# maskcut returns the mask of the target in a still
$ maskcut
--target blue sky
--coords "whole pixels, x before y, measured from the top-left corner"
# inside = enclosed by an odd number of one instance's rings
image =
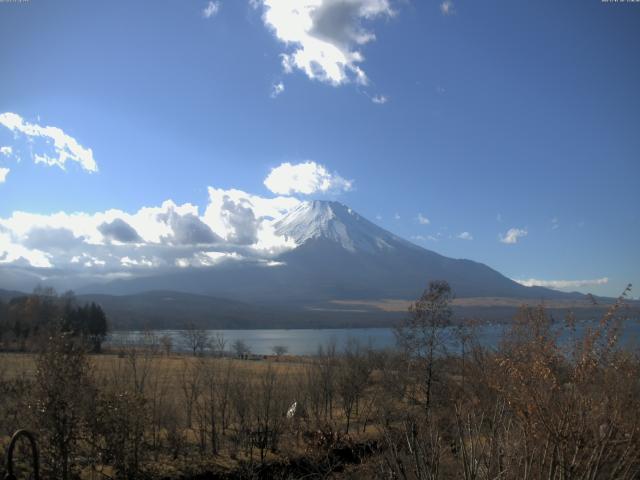
[[[29,125],[57,127],[90,153],[98,168],[95,173],[78,159],[50,165],[35,160],[43,151],[57,159],[48,137],[0,126],[0,146],[11,147],[11,154],[0,154],[0,169],[8,169],[0,188],[0,219],[5,219],[5,261],[24,262],[23,249],[45,251],[54,266],[56,251],[29,238],[30,226],[62,229],[66,220],[45,218],[57,212],[94,214],[115,210],[133,214],[145,207],[159,208],[166,201],[198,207],[177,209],[178,215],[202,217],[215,234],[225,238],[227,231],[203,218],[214,189],[237,189],[267,199],[278,196],[263,183],[274,167],[311,161],[330,184],[307,195],[292,188],[283,196],[337,199],[389,230],[439,253],[485,262],[511,278],[551,281],[600,281],[566,288],[617,296],[628,282],[640,285],[640,55],[640,3],[606,3],[599,0],[555,2],[511,2],[354,0],[246,1],[242,0],[198,1],[113,2],[33,0],[0,4],[0,112],[13,112]],[[314,51],[317,42],[347,59],[339,75],[329,70],[337,65]],[[290,16],[294,6],[307,8],[308,18]],[[15,212],[26,212],[40,216],[16,218]],[[73,235],[91,236],[79,225]],[[99,217],[108,224],[118,215]]]

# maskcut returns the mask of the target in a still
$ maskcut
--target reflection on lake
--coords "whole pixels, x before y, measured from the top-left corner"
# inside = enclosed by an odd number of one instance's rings
[[[244,330],[208,330],[207,333],[212,337],[218,334],[223,334],[226,341],[226,350],[230,352],[232,343],[237,340],[243,340],[254,354],[263,355],[273,354],[273,346],[285,346],[291,355],[311,355],[316,353],[319,346],[335,342],[338,351],[343,349],[349,340],[354,339],[365,345],[370,345],[376,349],[393,348],[397,342],[392,328],[355,328],[353,329],[266,329]],[[180,330],[154,330],[149,332],[133,331],[118,331],[111,334],[106,342],[106,346],[116,347],[123,344],[132,345],[143,343],[150,332],[155,339],[165,336],[172,338],[173,351],[188,351],[187,343]],[[487,324],[476,328],[477,337],[483,346],[496,347],[506,326],[502,324]],[[637,346],[640,335],[640,323],[636,320],[627,320],[621,332],[622,344],[629,347]],[[449,348],[455,350],[459,349],[458,337],[452,327],[444,334],[448,338]],[[596,324],[593,322],[580,322],[576,328],[578,335]],[[561,331],[561,338],[569,338],[567,331]],[[559,323],[558,328],[564,328]]]

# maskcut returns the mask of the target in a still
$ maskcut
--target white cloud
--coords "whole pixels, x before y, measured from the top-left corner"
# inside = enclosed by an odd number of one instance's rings
[[[422,225],[428,225],[431,223],[430,220],[421,213],[418,213],[417,218],[418,223]]]
[[[35,249],[30,249],[18,243],[14,242],[9,233],[4,233],[0,229],[0,265],[5,264],[15,264],[23,266],[32,266],[38,268],[51,268],[50,256],[42,251]]]
[[[0,154],[4,155],[5,156],[9,156],[12,154],[13,150],[11,146],[3,146],[1,147],[0,148]]]
[[[462,232],[458,235],[457,236],[458,239],[467,240],[473,240],[473,237],[469,232],[465,231],[463,232]]]
[[[528,232],[526,229],[510,228],[503,237],[503,235],[499,235],[500,242],[507,244],[516,244],[520,238],[527,236]]]
[[[554,230],[559,228],[559,220],[557,217],[553,217],[551,220],[551,229]]]
[[[375,34],[363,26],[363,21],[370,21],[380,17],[390,17],[394,15],[388,0],[261,0],[264,7],[263,20],[266,26],[272,30],[276,37],[287,45],[289,53],[282,53],[281,58],[284,71],[289,74],[295,68],[302,70],[311,79],[316,79],[337,86],[353,81],[363,85],[368,83],[367,75],[359,66],[365,59],[357,48],[375,40]],[[252,1],[253,6],[258,2]]]
[[[587,280],[542,280],[530,278],[531,279],[515,279],[513,280],[525,286],[539,286],[557,289],[565,289],[578,288],[590,286],[605,285],[609,282],[609,277],[602,277],[602,278]]]
[[[272,85],[271,94],[270,93],[271,98],[275,98],[285,91],[285,87],[283,81]]]
[[[219,11],[221,7],[221,2],[219,1],[209,1],[205,8],[203,9],[202,14],[204,18],[210,18],[218,14]]]
[[[6,218],[0,218],[0,264],[28,270],[38,268],[38,275],[43,279],[64,273],[65,278],[92,275],[102,279],[107,275],[134,274],[139,271],[176,269],[180,266],[210,266],[230,260],[268,262],[276,255],[295,246],[292,240],[276,235],[273,225],[275,219],[298,205],[300,200],[290,197],[263,198],[237,190],[226,190],[209,187],[209,203],[202,215],[196,205],[188,203],[179,205],[169,199],[157,207],[144,207],[132,213],[114,209],[90,214],[61,212],[45,215],[16,211]]]
[[[264,198],[238,190],[226,190],[209,187],[209,204],[202,219],[212,228],[212,230],[226,242],[235,245],[244,245],[252,243],[254,249],[274,253],[294,246],[290,241],[275,234],[275,230],[273,226],[274,220],[299,205],[300,201],[296,198],[279,196],[274,198]]]
[[[430,235],[425,236],[421,235],[414,235],[410,237],[410,238],[415,241],[423,242],[430,241],[437,242],[440,240],[436,236]]]
[[[372,97],[372,102],[376,104],[384,104],[388,102],[388,97],[387,97],[383,95],[376,95]]]
[[[10,171],[10,169],[8,168],[0,168],[0,183],[4,183]]]
[[[35,153],[33,156],[35,163],[43,163],[49,166],[57,166],[64,170],[67,161],[77,162],[85,170],[91,173],[98,171],[98,167],[94,159],[92,150],[81,145],[72,137],[68,135],[60,128],[49,126],[42,126],[24,121],[20,116],[14,113],[7,112],[0,114],[0,124],[11,130],[16,135],[21,134],[31,138],[42,138],[53,147],[53,154],[49,152]]]
[[[455,13],[454,6],[452,0],[444,0],[440,5],[440,10],[443,15],[451,15]]]
[[[273,168],[264,181],[264,185],[272,192],[278,194],[290,195],[295,193],[307,195],[318,193],[338,192],[351,190],[353,182],[345,179],[336,173],[332,173],[324,166],[313,161],[307,161],[302,163],[294,164],[287,162],[283,163],[277,167]]]

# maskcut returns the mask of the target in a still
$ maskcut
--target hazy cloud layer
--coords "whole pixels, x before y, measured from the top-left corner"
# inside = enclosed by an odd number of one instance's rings
[[[265,25],[272,30],[276,37],[287,46],[287,52],[281,55],[283,69],[287,74],[296,69],[303,71],[308,77],[337,86],[349,82],[354,82],[364,85],[368,83],[367,75],[359,65],[365,60],[359,48],[375,39],[375,34],[362,24],[377,18],[392,17],[394,13],[387,0],[254,0],[250,3],[256,7],[262,5],[264,9],[263,18]]]

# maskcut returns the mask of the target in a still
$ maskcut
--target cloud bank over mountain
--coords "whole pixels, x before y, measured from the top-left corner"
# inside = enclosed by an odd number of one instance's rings
[[[312,161],[297,164],[285,163],[271,170],[264,183],[277,196],[267,197],[253,194],[237,189],[208,188],[208,200],[203,209],[191,203],[178,204],[170,199],[156,206],[146,206],[132,212],[115,209],[91,213],[62,211],[47,215],[15,210],[10,216],[0,219],[0,266],[35,272],[43,280],[55,276],[126,276],[191,267],[207,267],[226,261],[247,261],[268,264],[273,257],[296,246],[293,240],[276,232],[274,225],[275,221],[299,205],[301,200],[291,195],[347,191],[352,184],[336,173],[331,173],[325,166]]]
[[[34,269],[47,269],[81,273],[110,274],[117,273],[133,274],[142,270],[179,268],[187,266],[210,266],[226,258],[265,259],[295,245],[274,233],[273,223],[275,216],[298,204],[300,200],[290,197],[263,198],[240,191],[209,188],[209,200],[204,213],[195,205],[189,203],[181,204],[168,200],[156,207],[144,207],[132,213],[114,209],[90,214],[60,212],[50,215],[43,215],[17,211],[7,218],[0,218],[0,265],[10,265]]]

